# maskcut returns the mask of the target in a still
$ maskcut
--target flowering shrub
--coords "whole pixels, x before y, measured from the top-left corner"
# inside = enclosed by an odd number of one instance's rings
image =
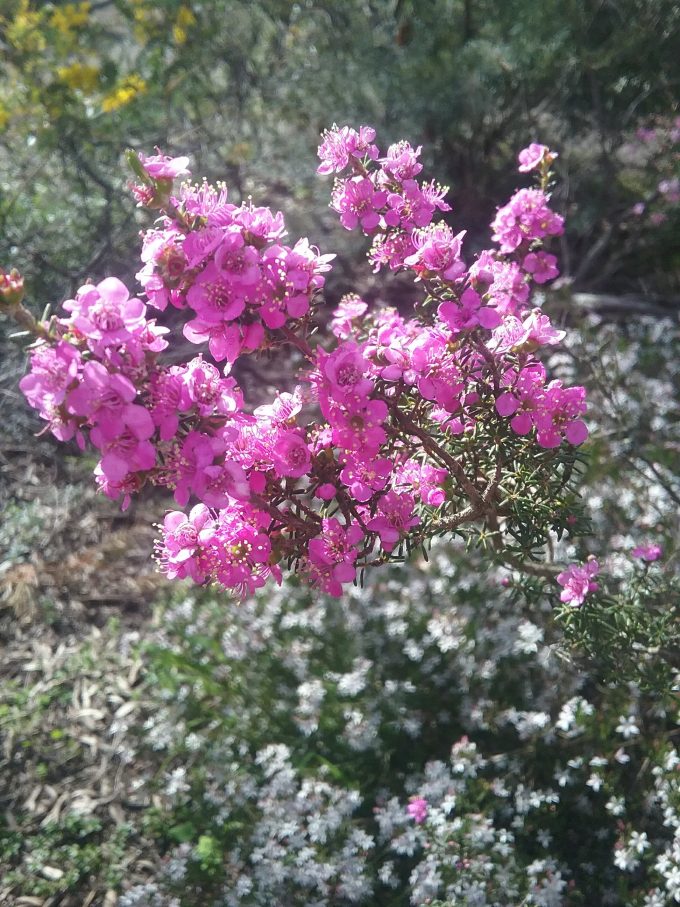
[[[58,440],[94,445],[101,457],[94,473],[102,492],[125,506],[145,484],[169,488],[179,508],[166,514],[155,556],[169,577],[216,583],[242,594],[251,593],[288,566],[315,587],[336,596],[367,567],[396,559],[442,535],[459,534],[480,544],[506,563],[552,578],[559,569],[536,563],[551,533],[582,529],[572,488],[577,448],[587,437],[584,388],[550,380],[537,352],[565,337],[532,302],[531,288],[557,276],[557,261],[542,245],[563,230],[563,219],[550,208],[551,165],[557,155],[537,143],[520,153],[520,171],[535,173],[538,187],[519,189],[493,220],[492,246],[465,261],[463,236],[436,217],[449,209],[444,186],[419,180],[421,149],[401,141],[380,154],[372,128],[335,127],[322,137],[319,173],[338,173],[330,201],[346,230],[358,229],[371,238],[369,258],[375,268],[410,271],[420,292],[412,319],[389,308],[371,312],[357,296],[346,297],[332,319],[333,344],[312,346],[313,317],[332,258],[303,239],[287,246],[283,216],[266,208],[229,203],[225,187],[174,182],[187,173],[188,159],[128,154],[138,181],[132,188],[140,206],[160,212],[159,221],[144,233],[139,278],[146,303],[114,277],[83,286],[63,307],[67,315],[38,323],[22,305],[20,276],[3,275],[4,308],[38,337],[21,390]],[[241,355],[290,347],[302,358],[299,386],[249,413],[230,369]],[[149,309],[185,311],[184,337],[208,350],[181,364],[166,365],[162,355],[172,342]],[[578,605],[597,586],[580,578],[592,565],[571,568],[563,599]]]
[[[148,654],[150,684],[158,701],[146,724],[140,761],[154,755],[160,764],[155,790],[160,813],[151,821],[161,850],[168,848],[163,868],[149,885],[134,886],[121,897],[121,906],[160,904],[266,905],[275,903],[395,905],[460,904],[565,907],[584,903],[647,907],[676,903],[680,897],[678,755],[672,732],[677,708],[673,693],[643,694],[636,685],[605,683],[592,664],[589,673],[563,659],[558,625],[536,610],[519,607],[516,597],[499,583],[504,571],[483,572],[479,555],[472,567],[459,548],[436,542],[431,558],[373,571],[364,590],[351,589],[339,600],[312,594],[300,584],[262,592],[229,610],[213,590],[175,596]]]
[[[160,218],[142,242],[141,300],[113,277],[84,287],[64,305],[66,315],[38,323],[23,306],[23,279],[13,271],[0,277],[0,303],[36,340],[22,390],[56,437],[98,450],[97,485],[124,506],[145,484],[170,489],[177,503],[164,519],[157,557],[167,575],[256,594],[231,609],[213,588],[175,599],[145,656],[148,717],[137,744],[112,743],[121,762],[156,766],[155,798],[139,800],[142,826],[164,866],[147,883],[120,882],[122,907],[260,904],[571,905],[586,903],[655,907],[680,900],[676,734],[678,626],[669,603],[678,599],[671,541],[677,513],[672,465],[677,443],[676,400],[657,376],[662,349],[678,369],[667,328],[651,341],[653,385],[640,382],[641,363],[622,357],[631,394],[608,394],[611,384],[623,389],[610,357],[594,389],[620,408],[614,421],[595,413],[613,459],[629,449],[657,397],[666,415],[633,450],[653,466],[651,477],[639,466],[632,492],[614,473],[593,477],[583,510],[572,488],[582,472],[577,446],[585,439],[584,394],[567,353],[584,360],[536,304],[541,288],[557,275],[557,259],[542,245],[563,228],[549,198],[552,152],[536,144],[520,153],[520,171],[538,175],[538,188],[522,188],[493,218],[493,246],[466,262],[462,235],[434,217],[446,208],[443,188],[419,181],[419,150],[401,142],[382,155],[367,127],[330,130],[321,142],[321,174],[339,172],[331,200],[345,227],[370,235],[373,268],[409,271],[420,291],[412,318],[391,310],[375,312],[357,295],[343,298],[319,344],[313,345],[318,299],[331,259],[304,240],[286,246],[282,215],[249,205],[231,205],[222,187],[175,185],[188,160],[134,155],[137,199]],[[261,352],[285,355],[299,366],[299,386],[249,410],[231,370],[240,356]],[[185,313],[184,337],[205,350],[189,362],[168,362],[172,334],[149,315],[153,308]],[[588,509],[598,529],[597,561],[581,543]],[[293,569],[281,589],[258,590],[268,576],[281,577],[284,564]],[[620,533],[612,540],[602,514],[614,508]],[[346,587],[370,565],[365,591]],[[111,734],[135,719],[121,709]]]

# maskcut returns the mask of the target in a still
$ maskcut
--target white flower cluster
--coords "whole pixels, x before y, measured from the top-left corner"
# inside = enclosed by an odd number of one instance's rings
[[[673,899],[679,887],[675,767],[649,758],[643,729],[666,727],[671,712],[658,701],[650,707],[636,688],[596,690],[587,674],[555,656],[556,625],[523,612],[496,577],[475,576],[451,548],[434,547],[429,561],[375,573],[369,587],[330,601],[287,586],[232,607],[208,594],[166,613],[157,643],[173,652],[172,666],[147,729],[147,744],[172,758],[161,779],[168,810],[193,814],[197,833],[219,842],[220,894],[209,901],[216,907],[283,904],[336,905],[389,903],[390,892],[413,904],[561,907],[572,890],[586,902],[641,907],[657,895]],[[187,904],[204,902],[200,888],[186,888],[201,869],[199,845],[173,851],[157,891]],[[621,878],[629,900],[621,902]]]

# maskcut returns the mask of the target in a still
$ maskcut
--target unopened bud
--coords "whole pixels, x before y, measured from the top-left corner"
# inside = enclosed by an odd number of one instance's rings
[[[8,274],[0,268],[0,306],[5,307],[11,307],[18,306],[23,300],[25,294],[23,276],[14,268]]]

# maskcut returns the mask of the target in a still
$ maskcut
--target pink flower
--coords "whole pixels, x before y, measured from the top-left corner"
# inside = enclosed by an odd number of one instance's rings
[[[354,563],[358,556],[357,546],[363,538],[363,530],[356,524],[344,528],[336,518],[323,519],[321,535],[310,540],[308,547],[309,564],[307,568],[312,582],[330,595],[339,596],[343,590],[341,584],[353,581],[356,574]]]
[[[40,344],[31,353],[31,370],[19,383],[20,389],[32,407],[40,411],[42,416],[47,407],[55,407],[63,402],[70,387],[74,386],[81,367],[81,354],[72,344],[60,340],[55,346]]]
[[[537,442],[542,447],[551,448],[559,446],[563,435],[571,445],[579,445],[587,439],[589,433],[585,424],[579,417],[585,413],[586,409],[585,397],[586,393],[584,388],[579,386],[564,388],[560,381],[552,381],[547,387],[533,421],[537,430]]]
[[[362,300],[358,295],[350,294],[342,298],[337,308],[334,310],[331,323],[331,331],[339,338],[345,339],[350,336],[353,326],[353,321],[363,315],[368,308],[368,304]]]
[[[325,501],[329,501],[336,497],[337,491],[336,487],[331,483],[322,483],[316,490],[315,495]]]
[[[387,193],[376,189],[373,183],[369,178],[360,176],[337,182],[332,193],[331,207],[340,214],[340,222],[346,229],[351,230],[360,225],[365,232],[371,232],[379,225],[380,219],[379,211],[383,208],[387,200]]]
[[[369,260],[373,266],[373,273],[377,273],[385,264],[393,271],[405,266],[405,259],[415,252],[410,234],[391,232],[387,234],[378,234],[374,237],[371,249],[369,253]]]
[[[369,400],[365,406],[348,414],[339,411],[333,412],[330,418],[333,428],[333,442],[346,451],[362,451],[364,456],[374,456],[386,439],[386,435],[383,425],[388,415],[388,408],[385,402],[380,400]]]
[[[232,500],[245,501],[250,498],[250,487],[245,470],[237,462],[226,461],[218,465],[208,465],[203,468],[205,483],[199,494],[202,501],[210,507],[223,508],[229,506]]]
[[[538,346],[545,345],[554,345],[560,342],[566,336],[566,332],[553,327],[549,317],[536,308],[532,310],[528,316],[523,320],[523,327],[527,332],[527,339]]]
[[[182,175],[190,175],[187,166],[189,162],[189,157],[180,157],[174,158],[161,154],[158,148],[158,155],[147,156],[140,152],[138,155],[139,161],[146,172],[152,179],[167,179],[171,180]]]
[[[241,315],[245,307],[244,295],[242,291],[242,286],[228,272],[220,270],[214,261],[210,261],[197,277],[194,283],[187,293],[187,301],[197,314],[197,320],[203,325],[210,325],[232,321]]]
[[[531,143],[528,147],[519,152],[518,158],[519,162],[518,170],[521,172],[529,172],[539,167],[545,161],[550,164],[558,155],[550,151],[547,146],[535,143]]]
[[[436,208],[440,210],[450,210],[449,206],[443,201],[443,196],[447,190],[442,187],[436,188],[432,185],[425,184],[421,186],[414,180],[410,179],[404,181],[399,192],[390,193],[387,197],[388,209],[384,215],[385,225],[398,228],[410,232],[417,228],[426,227],[431,221]]]
[[[252,594],[256,589],[262,587],[268,578],[274,571],[268,564],[271,553],[271,542],[266,533],[262,532],[259,524],[262,514],[251,510],[247,505],[241,505],[220,512],[219,517],[215,524],[210,538],[205,540],[209,553],[210,575],[225,588],[234,589],[238,595]]]
[[[421,797],[412,797],[407,807],[407,812],[414,820],[418,824],[423,824],[426,820],[429,809],[429,805],[427,800]]]
[[[181,402],[181,408],[186,411],[195,408],[199,415],[206,417],[217,414],[224,415],[236,413],[242,408],[243,399],[234,379],[230,377],[222,377],[218,369],[199,355],[188,362],[182,372],[183,392]]]
[[[177,432],[179,425],[180,404],[183,394],[183,385],[180,367],[172,367],[166,371],[159,371],[152,376],[149,386],[150,402],[149,406],[152,418],[159,432],[162,441],[171,440]]]
[[[366,461],[361,460],[362,452],[349,458],[340,475],[341,480],[349,489],[354,499],[362,503],[368,501],[376,492],[385,488],[392,470],[392,462],[385,458]]]
[[[559,271],[557,267],[557,260],[555,256],[544,252],[535,253],[531,252],[525,257],[522,265],[525,271],[533,276],[534,281],[540,285],[559,276]]]
[[[142,332],[146,325],[145,315],[146,307],[139,299],[130,296],[129,291],[121,281],[116,278],[110,277],[95,285],[84,285],[78,290],[75,299],[67,300],[63,305],[64,309],[71,313],[71,317],[66,323],[86,337],[89,348],[97,355],[101,355],[104,349],[110,346],[122,346]]]
[[[327,379],[329,386],[329,395],[332,399],[352,408],[362,407],[366,404],[368,395],[373,389],[373,382],[365,376],[368,369],[368,364],[360,348],[354,343],[349,341],[339,345],[330,355],[326,355],[321,360],[321,373]]]
[[[461,232],[454,236],[453,231],[445,224],[438,223],[414,231],[411,237],[413,243],[416,248],[416,253],[405,259],[404,264],[414,269],[418,275],[431,271],[447,281],[452,281],[462,276],[465,272],[465,265],[461,258],[462,244],[466,231]]]
[[[398,469],[394,488],[411,490],[419,493],[422,502],[430,506],[437,507],[444,503],[446,497],[445,490],[441,487],[448,477],[447,469],[434,467],[429,464],[421,464],[412,459],[407,461]]]
[[[318,156],[322,162],[317,169],[318,173],[323,175],[341,171],[347,167],[351,158],[359,159],[365,157],[374,160],[378,158],[378,149],[372,143],[375,138],[375,130],[368,126],[361,126],[358,133],[349,126],[338,127],[334,125],[331,130],[326,130],[322,136],[322,142],[318,148]]]
[[[515,383],[511,391],[504,392],[496,399],[496,410],[502,417],[513,416],[510,424],[513,430],[520,435],[528,434],[533,426],[535,416],[542,403],[544,392],[545,369],[539,363],[522,369],[517,376]]]
[[[273,462],[274,470],[278,476],[298,478],[309,472],[311,464],[311,456],[305,440],[298,434],[292,431],[288,431],[277,434],[273,454]]]
[[[402,182],[407,179],[412,179],[424,169],[417,159],[420,155],[422,148],[413,149],[408,141],[401,141],[388,147],[387,156],[380,160],[383,170],[398,182]]]
[[[540,189],[520,189],[510,200],[507,205],[499,209],[491,226],[494,231],[492,239],[500,244],[500,250],[504,253],[512,252],[525,242],[563,233],[563,218],[552,211],[548,205],[548,199]]]
[[[211,438],[197,431],[190,431],[182,441],[173,445],[170,449],[164,452],[164,463],[162,471],[156,481],[174,491],[175,501],[181,506],[186,506],[193,491],[198,497],[206,485],[206,468],[214,464],[215,452]]]
[[[123,375],[109,372],[99,361],[89,361],[84,366],[81,380],[77,388],[70,393],[67,402],[68,409],[74,414],[85,417],[97,424],[102,440],[112,440],[123,432],[127,417],[135,418],[135,413],[148,426],[148,413],[144,408],[132,403],[138,393],[131,381]]]
[[[154,434],[154,426],[150,414],[142,406],[130,406],[125,408],[121,414],[121,424],[118,435],[110,439],[106,437],[107,433],[97,424],[89,434],[93,444],[102,450],[101,470],[109,481],[120,483],[129,473],[150,470],[156,463],[156,449],[149,439]]]
[[[414,515],[415,500],[412,495],[406,493],[398,494],[393,491],[389,491],[378,501],[378,508],[379,514],[367,523],[367,528],[379,534],[383,551],[391,552],[401,537],[411,528],[420,523],[420,518]]]
[[[138,493],[141,489],[144,483],[144,478],[141,474],[129,473],[119,481],[114,482],[106,477],[101,469],[101,465],[97,464],[94,469],[94,473],[95,481],[100,491],[106,496],[113,500],[118,499],[122,493],[123,499],[120,510],[124,511],[127,510],[131,502],[132,495]]]
[[[482,305],[481,297],[475,290],[468,288],[462,294],[458,302],[446,301],[440,304],[438,308],[438,315],[447,326],[455,333],[478,326],[488,329],[497,328],[501,323],[501,317],[495,307]]]
[[[583,603],[588,594],[597,590],[600,586],[592,580],[599,572],[599,566],[597,560],[590,559],[581,565],[576,563],[571,565],[557,576],[557,582],[564,587],[560,595],[561,601],[577,607]]]
[[[663,549],[661,545],[654,543],[645,543],[633,548],[631,555],[646,562],[654,562],[660,559],[663,555]]]

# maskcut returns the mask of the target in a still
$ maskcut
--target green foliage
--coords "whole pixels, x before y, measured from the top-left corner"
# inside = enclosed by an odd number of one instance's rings
[[[0,865],[11,867],[3,876],[3,883],[11,889],[16,887],[26,897],[58,897],[78,889],[80,885],[96,876],[102,877],[104,883],[112,887],[120,885],[124,875],[124,858],[133,832],[129,825],[120,825],[108,836],[103,835],[103,825],[98,819],[70,814],[59,822],[46,823],[36,834],[25,836],[9,829],[3,820],[0,824]],[[20,822],[24,817],[20,816],[14,818]]]

